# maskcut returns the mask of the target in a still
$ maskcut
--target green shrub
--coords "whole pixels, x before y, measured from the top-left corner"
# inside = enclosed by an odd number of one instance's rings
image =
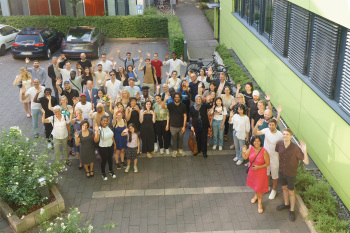
[[[298,170],[298,174],[296,178],[295,186],[297,187],[297,191],[303,198],[303,195],[307,188],[316,184],[317,181],[315,177],[308,173],[303,171],[303,170],[302,166],[299,166]]]
[[[203,2],[201,2],[199,6],[201,10],[205,10],[210,8],[209,7],[208,8],[207,3]]]
[[[237,65],[235,61],[230,52],[224,44],[218,44],[215,48],[215,49],[219,54],[222,59],[225,66],[230,66],[229,70],[228,71],[229,76],[234,80],[235,84],[243,84],[251,81],[247,74],[244,72],[242,70],[241,66]],[[244,85],[242,88],[244,89]]]
[[[184,37],[180,22],[177,16],[168,16],[169,24],[168,22],[168,27],[169,43],[170,51],[175,52],[176,52],[177,55],[183,55],[184,53],[184,46],[183,48],[184,42]]]
[[[315,229],[322,233],[345,233],[349,232],[346,225],[350,223],[346,221],[339,221],[339,219],[335,217],[327,215],[328,214],[320,214],[318,217],[317,223],[316,221],[315,224]]]
[[[50,186],[58,181],[57,174],[65,169],[64,162],[56,160],[53,154],[51,154],[44,150],[37,145],[46,145],[45,141],[39,139],[32,141],[25,137],[19,129],[18,127],[11,127],[8,133],[5,129],[1,132],[0,143],[0,198],[11,206],[15,205],[19,208],[13,214],[26,214],[29,209],[36,205],[40,205],[44,200],[40,195],[38,178],[45,176],[47,185]]]
[[[208,9],[204,10],[204,13],[210,24],[213,29],[214,27],[214,10],[212,9]]]
[[[150,7],[147,6],[144,11],[143,14],[146,15],[156,15],[158,14],[158,10],[157,7],[152,6]]]

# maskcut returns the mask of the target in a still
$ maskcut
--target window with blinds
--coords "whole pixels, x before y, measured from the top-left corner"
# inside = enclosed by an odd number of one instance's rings
[[[349,29],[347,30],[346,43],[344,57],[344,61],[343,66],[341,83],[340,92],[339,105],[346,113],[350,115],[350,31]]]
[[[271,39],[272,30],[273,14],[273,1],[271,0],[264,0],[263,3],[264,4],[262,8],[263,12],[263,24],[263,36],[267,38],[270,43]]]
[[[272,42],[273,47],[277,50],[277,52],[284,56],[286,56],[287,52],[286,46],[288,31],[287,29],[289,20],[288,15],[288,1],[284,0],[275,0],[273,3],[274,9],[273,9]]]
[[[292,4],[291,7],[291,13],[290,30],[288,48],[288,59],[291,64],[301,73],[305,75],[307,72],[307,68],[309,45],[310,34],[311,24],[311,16],[310,12],[296,5]]]
[[[252,23],[253,27],[255,27],[259,32],[260,28],[260,24],[261,10],[261,0],[253,0],[253,12]]]
[[[328,98],[333,99],[334,95],[334,91],[336,74],[338,59],[339,48],[340,32],[341,34],[340,26],[320,16],[315,15],[314,19],[314,23],[312,35],[311,51],[310,64],[310,68],[309,73],[310,81],[322,91]]]

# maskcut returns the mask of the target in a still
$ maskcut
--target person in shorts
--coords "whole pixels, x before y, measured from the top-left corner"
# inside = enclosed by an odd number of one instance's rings
[[[303,161],[306,165],[309,164],[309,159],[307,154],[307,150],[305,142],[300,141],[300,149],[296,144],[291,141],[293,134],[289,128],[282,129],[283,136],[283,140],[277,141],[275,150],[278,154],[279,160],[279,181],[282,187],[283,191],[284,203],[276,207],[276,211],[280,211],[284,209],[290,209],[289,219],[292,223],[296,219],[294,210],[295,206],[295,199],[294,186],[298,168],[299,160]]]

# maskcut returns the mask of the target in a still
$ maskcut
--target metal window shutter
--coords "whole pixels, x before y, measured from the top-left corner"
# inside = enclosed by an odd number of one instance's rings
[[[275,0],[273,3],[273,18],[272,39],[272,44],[275,49],[282,55],[284,55],[285,49],[285,39],[287,31],[286,29],[288,12],[288,2],[285,0]]]
[[[306,74],[307,70],[307,54],[308,50],[307,50],[309,42],[308,41],[308,34],[310,26],[310,15],[308,11],[296,5],[292,4],[291,9],[291,15],[290,30],[288,48],[288,59],[291,64],[302,74]]]
[[[108,16],[114,16],[116,15],[115,6],[116,2],[115,4],[115,0],[107,0],[108,12]]]
[[[342,109],[348,114],[350,115],[350,30],[348,30],[347,33],[346,43],[343,68],[342,74],[342,78],[340,90],[340,95],[339,104]]]
[[[129,0],[129,14],[132,15],[137,15],[137,9],[136,0]]]
[[[309,77],[311,82],[315,85],[329,98],[333,99],[334,90],[336,73],[338,56],[338,51],[340,32],[340,26],[328,20],[317,15],[315,15],[313,33],[311,48],[310,67]]]
[[[125,6],[126,8],[125,4],[125,0],[117,0],[118,8],[118,15],[125,15]]]

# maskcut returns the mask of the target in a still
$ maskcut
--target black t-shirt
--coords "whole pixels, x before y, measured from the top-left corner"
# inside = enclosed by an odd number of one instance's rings
[[[40,98],[39,97],[39,102],[40,102],[42,107],[45,111],[45,117],[47,118],[54,115],[54,114],[50,109],[49,111],[48,104],[49,102],[47,98],[45,96]],[[58,103],[58,102],[56,98],[52,96],[51,97],[51,106],[53,107],[59,104]]]
[[[243,94],[245,98],[245,102],[248,107],[249,100],[253,99],[252,93],[253,95],[252,91],[249,95],[246,91],[241,91],[243,92],[239,92]]]
[[[190,82],[189,87],[190,87],[191,99],[191,100],[195,102],[195,98],[197,94],[198,96],[198,87],[199,83],[202,83],[199,81],[196,83]]]
[[[181,103],[178,105],[177,105],[173,102],[167,104],[167,107],[169,111],[170,121],[170,126],[172,127],[181,128],[183,127],[184,119],[184,114],[187,114],[187,112],[185,104]]]
[[[87,59],[83,62],[80,60],[77,62],[81,65],[82,69],[85,69],[85,67],[90,67],[88,68],[92,67],[91,61],[88,59]]]
[[[264,114],[260,115],[258,111],[259,110],[255,111],[255,114],[254,112],[251,118],[252,119],[254,119],[254,125],[250,127],[252,127],[253,128],[260,119],[264,119]]]
[[[68,101],[68,104],[72,106],[74,105],[73,101],[73,97],[79,97],[79,92],[75,89],[71,89],[71,91],[69,92],[65,91],[67,90],[62,90],[61,96],[63,96],[63,95],[67,97]]]
[[[253,116],[258,110],[257,106],[258,102],[255,103],[253,99],[251,99],[251,101],[250,99],[248,103],[248,107],[250,110],[250,118],[251,120]]]

